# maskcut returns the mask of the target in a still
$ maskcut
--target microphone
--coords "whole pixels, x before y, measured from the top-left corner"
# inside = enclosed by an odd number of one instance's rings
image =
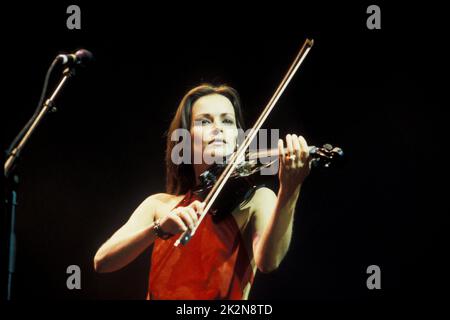
[[[93,54],[89,51],[85,49],[80,49],[74,53],[68,54],[59,54],[56,58],[57,60],[62,61],[63,66],[64,65],[69,64],[69,65],[84,66],[93,60]]]

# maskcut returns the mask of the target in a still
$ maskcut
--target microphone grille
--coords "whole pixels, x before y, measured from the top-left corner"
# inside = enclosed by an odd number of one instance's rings
[[[82,65],[84,65],[91,62],[92,61],[94,57],[92,53],[88,50],[84,49],[78,49],[80,50],[76,51],[75,55],[77,59],[77,64]]]

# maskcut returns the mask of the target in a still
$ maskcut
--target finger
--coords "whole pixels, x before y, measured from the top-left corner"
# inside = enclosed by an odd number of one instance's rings
[[[174,214],[172,218],[172,221],[177,225],[178,229],[182,230],[183,232],[188,230],[188,228],[184,222],[178,215]]]
[[[297,135],[293,134],[292,136],[292,140],[294,152],[295,158],[296,156],[294,163],[297,165],[295,166],[300,166],[302,162],[301,161],[300,155],[301,151],[301,146],[299,141],[299,137]]]
[[[174,216],[178,216],[179,215],[181,211],[181,207],[177,207],[173,209],[169,214]]]
[[[282,165],[285,165],[285,155],[284,144],[282,139],[279,139],[278,141],[278,145],[279,157]]]
[[[294,153],[293,145],[292,141],[292,137],[289,133],[287,136],[286,134],[286,143],[289,157],[290,155],[291,157]]]
[[[194,222],[188,211],[188,209],[184,208],[184,210],[180,212],[179,216],[183,221],[186,226],[188,226],[191,231],[194,227]]]
[[[206,203],[195,200],[187,207],[189,207],[193,208],[195,210],[196,214],[200,215],[202,213]]]
[[[309,148],[307,143],[303,136],[299,136],[299,142],[301,146],[301,158],[303,163],[307,162],[306,161],[309,157]]]
[[[191,207],[186,207],[186,209],[192,220],[195,226],[196,223],[197,225],[198,217],[198,216],[195,209]]]

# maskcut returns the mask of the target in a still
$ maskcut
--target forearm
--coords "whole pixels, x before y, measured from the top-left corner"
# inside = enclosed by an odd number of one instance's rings
[[[150,225],[143,228],[135,232],[135,233],[115,238],[114,236],[104,243],[97,252],[94,259],[94,267],[96,271],[102,273],[115,271],[120,269],[130,263],[155,241],[156,237],[157,237],[153,230],[153,224]]]
[[[300,193],[301,185],[299,185],[293,190],[280,186],[277,199],[277,203],[266,227],[262,235],[257,247],[256,257],[258,257],[257,265],[263,270],[267,270],[269,272],[277,268],[285,256],[288,250],[292,236],[293,222],[296,204]]]

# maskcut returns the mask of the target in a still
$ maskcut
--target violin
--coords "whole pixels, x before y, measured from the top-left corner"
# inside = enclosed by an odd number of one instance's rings
[[[195,232],[205,216],[209,212],[213,215],[213,219],[221,219],[225,214],[230,212],[238,205],[248,200],[256,188],[253,179],[256,173],[261,172],[263,168],[267,168],[279,159],[277,156],[275,160],[262,162],[261,159],[271,157],[278,155],[278,149],[262,150],[255,152],[248,152],[248,148],[284,91],[313,45],[313,40],[306,39],[306,40],[282,81],[245,139],[236,151],[225,161],[220,164],[214,164],[199,176],[200,184],[194,188],[193,192],[205,201],[205,205],[202,213],[195,228],[186,230],[175,242],[173,246],[177,247],[180,243],[184,245],[194,236]],[[328,143],[319,148],[312,145],[309,150],[313,167],[322,167],[327,168],[331,166],[338,160],[343,159],[343,152],[341,148],[332,146]]]
[[[259,150],[256,152],[248,152],[246,155],[246,160],[238,164],[234,172],[231,176],[232,178],[236,178],[244,176],[248,176],[260,172],[263,168],[267,168],[279,160],[278,156],[279,154],[278,149],[270,149],[266,150]],[[309,148],[309,154],[312,159],[312,167],[319,167],[328,168],[340,162],[343,158],[344,154],[342,149],[338,147],[334,147],[330,144],[325,144],[321,147],[311,146]],[[269,159],[274,157],[275,155],[277,158],[269,162],[262,160],[267,158]]]
[[[245,204],[256,189],[255,176],[265,168],[268,168],[273,165],[279,160],[278,156],[279,154],[278,149],[269,149],[267,150],[259,150],[256,152],[247,152],[244,160],[237,165],[228,182],[210,210],[214,220],[218,221],[240,204]],[[326,144],[321,147],[310,146],[309,151],[312,168],[329,168],[342,162],[344,154],[342,149],[338,147],[334,147],[330,144]],[[193,188],[193,193],[202,199],[206,198],[207,194],[212,188],[220,175],[226,166],[227,159],[225,158],[220,162],[212,165],[199,176],[200,184]],[[269,161],[268,160],[276,156],[276,159]]]

